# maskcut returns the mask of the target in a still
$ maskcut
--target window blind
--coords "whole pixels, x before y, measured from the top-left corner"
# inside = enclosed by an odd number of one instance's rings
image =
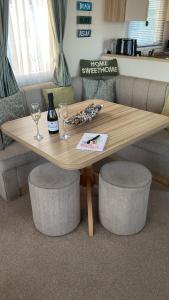
[[[128,36],[128,37],[133,39],[137,39],[138,46],[150,46],[161,45],[163,41],[164,26],[165,22],[167,8],[168,4],[168,0],[149,0],[148,17],[147,22],[148,20],[148,26],[146,26],[146,22],[138,21],[133,21],[129,23]]]

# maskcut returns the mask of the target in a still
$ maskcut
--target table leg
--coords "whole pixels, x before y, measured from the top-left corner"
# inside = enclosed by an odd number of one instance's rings
[[[87,182],[87,187],[86,185],[87,192],[87,203],[88,219],[88,233],[90,237],[93,237],[94,232],[94,228],[93,211],[92,190],[91,178],[88,175]]]
[[[94,227],[93,210],[93,203],[92,190],[92,186],[93,186],[95,182],[95,178],[94,173],[91,165],[91,167],[86,168],[82,170],[81,180],[81,184],[86,187],[87,195],[87,204],[88,222],[88,233],[90,237],[93,237],[94,231]]]

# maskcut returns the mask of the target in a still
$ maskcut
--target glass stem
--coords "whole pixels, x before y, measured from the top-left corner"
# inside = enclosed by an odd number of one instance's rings
[[[63,122],[64,132],[65,133],[66,128],[65,124],[65,120],[63,118]]]
[[[37,136],[39,136],[40,135],[39,130],[38,122],[36,122],[37,132]]]
[[[68,134],[67,133],[66,131],[67,129],[66,125],[65,120],[63,121],[64,127],[64,135]]]

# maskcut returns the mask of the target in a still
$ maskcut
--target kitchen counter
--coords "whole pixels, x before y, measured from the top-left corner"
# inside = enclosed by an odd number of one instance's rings
[[[155,80],[169,82],[169,58],[145,57],[147,56],[130,56],[111,54],[103,54],[102,56],[101,54],[101,59],[109,59],[116,58],[118,62],[120,73],[122,75],[130,76]]]
[[[112,57],[112,56],[116,58],[124,58],[139,60],[137,59],[142,60],[151,60],[156,61],[156,59],[159,63],[159,61],[164,62],[169,62],[169,57],[165,58],[167,57],[163,58],[163,57],[145,56],[129,56],[125,55],[109,54],[103,54],[102,56]]]

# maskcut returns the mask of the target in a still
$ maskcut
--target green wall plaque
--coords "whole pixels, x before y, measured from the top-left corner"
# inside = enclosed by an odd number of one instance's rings
[[[78,38],[82,38],[91,37],[91,30],[89,29],[79,29],[81,30],[77,30],[77,36]]]
[[[90,16],[77,16],[77,24],[91,24],[92,22],[92,17]]]
[[[77,10],[80,11],[92,11],[92,2],[77,1]]]

